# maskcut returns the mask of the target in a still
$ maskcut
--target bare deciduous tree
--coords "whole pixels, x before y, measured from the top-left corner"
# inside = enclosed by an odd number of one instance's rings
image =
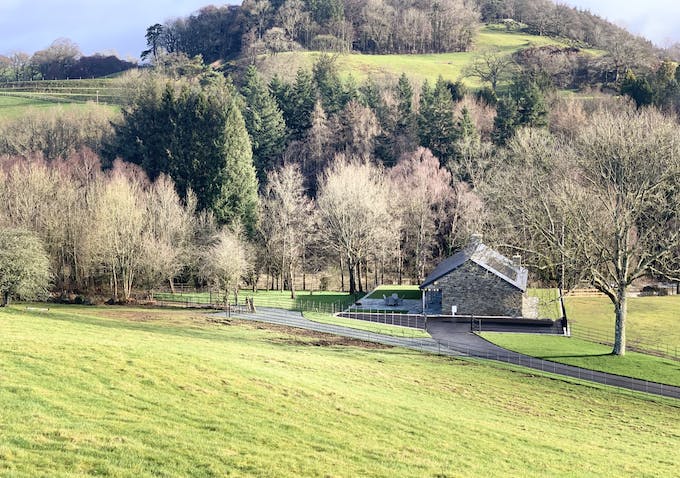
[[[419,283],[425,276],[425,269],[433,255],[438,229],[445,223],[445,217],[451,213],[450,208],[453,197],[453,190],[451,186],[451,175],[446,169],[441,167],[438,159],[427,149],[421,148],[403,158],[390,172],[390,177],[394,184],[394,190],[397,196],[397,209],[401,215],[403,249],[402,253],[412,259],[412,277]]]
[[[372,248],[384,238],[382,232],[386,226],[399,219],[390,215],[388,191],[382,171],[367,162],[363,162],[354,158],[349,160],[343,155],[339,155],[323,175],[317,202],[321,223],[321,234],[331,247],[343,258],[349,274],[349,290],[352,295],[357,291],[356,270],[360,262]]]
[[[303,183],[304,179],[298,167],[294,165],[287,165],[268,174],[268,183],[263,202],[264,218],[262,222],[263,234],[268,250],[280,258],[280,265],[283,276],[281,283],[282,290],[287,285],[291,293],[291,298],[295,299],[294,275],[304,256],[305,249],[309,244],[309,237],[312,231],[313,211],[313,202],[306,196]]]
[[[498,83],[509,74],[514,63],[511,57],[496,49],[488,49],[483,51],[473,59],[472,63],[465,69],[465,75],[469,77],[474,77],[478,78],[483,82],[490,83],[492,90],[496,92]]]
[[[235,302],[238,302],[238,289],[242,276],[246,274],[249,265],[246,254],[246,248],[238,233],[224,228],[213,237],[213,243],[202,251],[200,275],[217,287],[225,292],[225,301],[228,301],[230,292],[233,291]]]
[[[656,274],[676,278],[680,275],[674,255],[680,243],[678,223],[680,216],[680,143],[677,139],[680,131],[676,122],[652,110],[639,112],[629,110],[622,113],[598,112],[578,134],[572,146],[554,141],[544,132],[522,132],[513,143],[515,161],[506,169],[504,182],[497,183],[496,206],[507,214],[507,226],[515,231],[514,244],[534,256],[534,261],[555,277],[563,270],[573,281],[583,277],[612,301],[615,315],[615,340],[613,354],[624,355],[626,348],[627,288],[637,279],[649,274]]]

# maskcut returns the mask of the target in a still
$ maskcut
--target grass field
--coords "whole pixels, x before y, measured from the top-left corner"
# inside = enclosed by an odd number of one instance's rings
[[[82,105],[96,103],[113,111],[120,111],[122,87],[116,85],[112,80],[102,79],[94,79],[92,80],[71,80],[37,81],[5,84],[0,82],[0,119],[11,119],[24,114],[27,109],[77,108]]]
[[[397,77],[404,73],[413,81],[420,83],[425,80],[435,81],[440,74],[444,79],[454,81],[461,79],[470,87],[477,88],[482,85],[477,78],[462,78],[464,69],[479,51],[494,48],[508,54],[532,46],[558,45],[565,46],[562,41],[548,37],[536,36],[518,32],[509,32],[492,25],[483,27],[478,34],[474,48],[471,52],[415,55],[381,55],[353,54],[337,55],[336,64],[341,75],[347,77],[350,73],[357,81],[369,78]],[[310,68],[319,54],[315,52],[293,52],[274,55],[261,59],[261,67],[266,72],[277,72],[291,79],[298,68]]]
[[[631,297],[628,301],[627,335],[631,342],[639,341],[653,344],[659,342],[680,348],[680,296],[669,296],[665,297]],[[568,316],[575,324],[575,329],[579,326],[595,331],[607,337],[613,338],[614,328],[614,309],[610,300],[603,297],[571,297],[566,299],[566,305]]]
[[[652,345],[659,344],[680,350],[680,296],[669,296],[665,297],[629,297],[628,304],[627,337],[631,344],[638,342]],[[604,297],[567,297],[565,299],[565,307],[575,335],[578,336],[580,331],[587,332],[607,340],[612,340],[614,335],[614,308],[610,300]],[[556,289],[529,289],[529,295],[539,297],[539,312],[541,317],[551,318],[555,319],[560,317],[560,313]]]
[[[38,97],[20,96],[6,96],[0,95],[0,120],[7,119],[13,119],[24,115],[28,110],[35,109],[45,110],[46,109],[62,109],[81,108],[86,103],[76,103],[67,101],[61,102],[49,101]],[[110,109],[112,111],[116,111],[119,109],[114,106],[108,106],[102,105],[101,107]]]
[[[532,371],[440,357],[304,333],[290,329],[233,321],[231,327],[212,324],[193,311],[120,308],[51,307],[48,313],[30,313],[18,307],[0,310],[0,475],[16,477],[127,476],[468,476],[677,476],[677,450],[680,443],[679,402],[602,387],[549,378]]]
[[[247,298],[253,298],[256,307],[273,307],[288,310],[314,310],[326,312],[339,312],[355,301],[354,297],[342,292],[328,291],[300,291],[296,293],[296,299],[290,299],[290,291],[266,290],[240,290],[239,295],[239,302],[243,302]],[[171,302],[183,302],[188,301],[200,304],[216,303],[223,299],[223,294],[206,292],[195,293],[154,293],[154,299]],[[234,296],[230,294],[230,301],[234,300]]]
[[[483,333],[485,338],[505,348],[531,356],[590,369],[661,383],[680,386],[680,361],[676,361],[639,353],[629,352],[623,357],[611,355],[611,347],[573,338],[557,336],[542,336],[519,334]]]

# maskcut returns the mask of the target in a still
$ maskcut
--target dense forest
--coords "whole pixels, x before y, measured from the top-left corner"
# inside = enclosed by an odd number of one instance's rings
[[[423,53],[468,51],[474,44],[476,29],[482,23],[503,23],[508,30],[522,30],[533,34],[561,38],[578,47],[591,47],[613,52],[623,49],[636,51],[646,55],[658,53],[651,43],[591,13],[547,0],[277,0],[245,0],[241,6],[206,7],[189,16],[153,25],[146,31],[150,46],[144,56],[156,55],[161,49],[170,52],[182,52],[191,57],[200,54],[207,63],[267,52],[274,53],[302,48],[329,51],[355,51],[367,53]]]

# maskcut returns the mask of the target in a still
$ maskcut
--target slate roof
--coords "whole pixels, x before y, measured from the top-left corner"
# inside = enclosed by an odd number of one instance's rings
[[[470,260],[524,292],[527,286],[528,270],[521,266],[515,266],[511,260],[480,242],[476,245],[472,245],[465,248],[459,252],[441,262],[419,287],[423,289],[431,285],[436,281],[458,268]]]

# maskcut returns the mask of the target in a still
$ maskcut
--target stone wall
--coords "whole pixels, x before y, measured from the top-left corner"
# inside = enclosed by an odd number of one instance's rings
[[[464,265],[438,280],[431,287],[441,289],[442,293],[442,314],[449,315],[453,305],[457,306],[457,314],[464,315],[499,316],[522,316],[522,291],[472,261],[467,261]]]

